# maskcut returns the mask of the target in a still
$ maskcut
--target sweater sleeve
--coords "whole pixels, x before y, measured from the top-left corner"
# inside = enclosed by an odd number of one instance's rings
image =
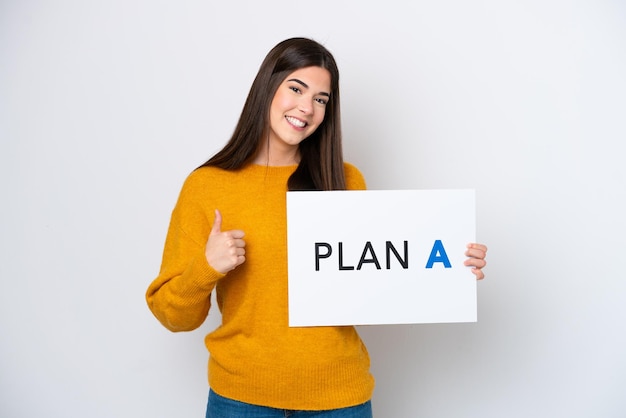
[[[217,282],[224,275],[216,271],[208,264],[205,254],[205,247],[210,229],[210,223],[205,212],[197,199],[197,187],[188,179],[184,185],[172,215],[165,243],[161,267],[158,277],[151,283],[146,292],[146,298],[149,308],[157,319],[170,331],[188,331],[198,328],[206,319],[211,303],[211,293]]]
[[[346,186],[347,190],[366,190],[366,182],[361,172],[353,165],[349,163],[344,163],[344,169],[346,180]]]

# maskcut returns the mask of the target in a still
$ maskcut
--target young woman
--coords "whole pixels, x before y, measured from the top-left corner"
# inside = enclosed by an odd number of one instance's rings
[[[290,328],[288,324],[287,289],[286,190],[337,190],[366,188],[363,176],[354,166],[343,162],[340,123],[339,74],[334,58],[326,48],[311,39],[293,38],[277,44],[265,58],[253,83],[234,133],[225,147],[190,175],[184,184],[170,222],[160,273],[148,288],[146,297],[151,310],[163,325],[173,331],[188,331],[199,327],[207,317],[214,289],[223,324],[204,338],[209,352],[209,399],[206,416],[210,418],[231,417],[266,417],[303,416],[368,418],[372,415],[370,401],[374,386],[368,354],[354,327],[324,327]],[[482,279],[486,247],[473,243],[468,248],[466,264],[471,266],[478,279]]]

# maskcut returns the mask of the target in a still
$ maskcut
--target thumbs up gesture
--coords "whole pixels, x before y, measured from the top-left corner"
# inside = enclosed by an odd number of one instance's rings
[[[237,230],[221,231],[222,219],[220,211],[215,209],[215,219],[206,246],[205,253],[207,261],[213,269],[223,274],[227,273],[243,263],[245,260],[245,241],[242,239],[245,235],[243,231]]]

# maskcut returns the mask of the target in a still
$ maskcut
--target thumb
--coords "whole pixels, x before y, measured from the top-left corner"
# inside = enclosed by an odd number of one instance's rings
[[[217,208],[215,211],[215,218],[211,231],[211,235],[219,234],[221,231],[222,217],[220,212]]]

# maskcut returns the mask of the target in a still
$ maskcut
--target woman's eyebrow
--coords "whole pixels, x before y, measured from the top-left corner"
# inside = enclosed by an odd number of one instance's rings
[[[292,79],[286,80],[290,82],[295,82],[299,84],[308,89],[309,87],[307,84],[300,80],[295,78]],[[319,94],[328,97],[330,97],[330,94],[326,92],[321,92],[317,94]]]

